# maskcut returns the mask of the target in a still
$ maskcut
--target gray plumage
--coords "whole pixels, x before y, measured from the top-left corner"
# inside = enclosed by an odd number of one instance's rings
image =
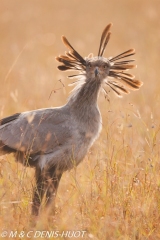
[[[135,66],[130,64],[131,60],[117,62],[117,60],[133,55],[135,50],[131,49],[113,58],[105,58],[102,56],[110,37],[110,31],[111,23],[103,30],[98,53],[98,57],[89,56],[88,58],[81,57],[70,44],[66,38],[62,37],[64,43],[70,51],[63,55],[56,58],[62,65],[58,66],[59,70],[78,70],[78,74],[70,76],[70,78],[75,77],[79,79],[74,83],[77,84],[65,106],[55,108],[41,109],[27,112],[19,113],[4,119],[0,120],[0,156],[9,153],[14,153],[16,160],[27,166],[35,167],[36,171],[36,184],[33,196],[32,214],[38,215],[40,205],[45,193],[46,195],[46,206],[50,203],[55,196],[60,179],[64,171],[68,170],[79,164],[86,155],[88,150],[99,135],[102,123],[101,116],[97,103],[97,100],[100,90],[103,89],[107,95],[107,91],[104,85],[108,86],[119,96],[123,93],[129,93],[128,89],[136,90],[143,84],[139,80],[135,80],[133,75],[126,73],[125,71]]]

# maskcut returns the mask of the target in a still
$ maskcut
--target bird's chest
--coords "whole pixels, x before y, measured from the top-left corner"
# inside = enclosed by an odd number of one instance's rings
[[[101,123],[100,119],[102,118],[99,118],[92,122],[90,121],[82,122],[76,125],[73,138],[73,144],[74,148],[75,156],[78,161],[81,161],[87,153],[89,149],[98,137],[101,130]]]
[[[98,122],[95,124],[91,125],[88,127],[85,126],[85,123],[81,128],[77,129],[77,134],[78,138],[82,141],[80,142],[86,144],[91,144],[98,136],[101,130],[101,124],[102,123]]]

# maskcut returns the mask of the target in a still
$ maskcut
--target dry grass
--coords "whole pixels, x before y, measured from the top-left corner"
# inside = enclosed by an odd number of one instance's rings
[[[38,220],[37,224],[33,226],[34,219],[30,218],[31,199],[34,182],[34,169],[25,169],[14,161],[12,155],[0,158],[0,233],[4,229],[8,230],[27,231],[31,229],[38,230],[86,230],[85,239],[106,240],[106,239],[133,240],[160,239],[160,165],[159,161],[160,125],[159,120],[160,98],[159,90],[160,84],[159,78],[160,74],[159,60],[160,42],[159,14],[160,2],[155,0],[151,1],[129,1],[125,0],[119,1],[89,1],[49,0],[45,1],[17,0],[1,0],[0,19],[0,30],[1,34],[0,47],[0,56],[1,60],[0,71],[0,118],[17,112],[52,106],[58,106],[64,104],[69,92],[67,75],[57,71],[54,57],[65,51],[59,38],[63,33],[84,57],[91,52],[97,54],[100,35],[105,25],[110,22],[114,23],[111,40],[107,49],[105,56],[112,56],[135,46],[137,52],[136,56],[138,67],[134,72],[139,79],[145,83],[140,91],[120,99],[111,94],[110,103],[101,96],[99,100],[99,104],[103,118],[103,129],[100,137],[78,168],[64,174],[61,182],[56,201],[56,215],[51,214],[48,220],[44,213]],[[48,99],[52,89],[59,89],[51,95],[50,99]],[[66,87],[62,89],[60,78]]]

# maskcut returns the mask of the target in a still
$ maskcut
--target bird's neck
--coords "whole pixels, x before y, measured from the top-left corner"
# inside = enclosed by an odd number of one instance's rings
[[[68,103],[70,105],[78,107],[83,107],[87,106],[91,104],[97,104],[97,101],[99,92],[101,85],[99,81],[93,80],[86,80],[82,85],[78,85],[73,91],[73,92],[70,97]]]
[[[82,119],[83,117],[84,120],[89,117],[92,117],[92,113],[97,111],[98,109],[97,102],[99,91],[100,91],[101,83],[95,79],[96,80],[92,80],[88,79],[80,86],[76,87],[69,99],[68,103],[67,104],[80,119]]]

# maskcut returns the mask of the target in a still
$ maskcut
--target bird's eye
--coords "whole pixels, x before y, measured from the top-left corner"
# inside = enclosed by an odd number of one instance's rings
[[[104,67],[105,70],[107,67],[107,65],[102,66]]]
[[[91,68],[91,64],[89,62],[88,67]]]

